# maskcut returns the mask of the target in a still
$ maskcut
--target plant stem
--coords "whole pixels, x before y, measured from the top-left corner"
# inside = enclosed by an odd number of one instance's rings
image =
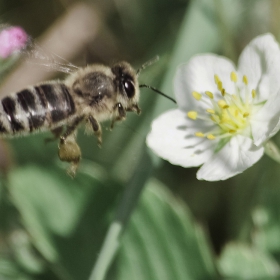
[[[151,162],[146,153],[144,152],[134,173],[124,192],[123,196],[117,210],[117,212],[114,220],[111,224],[108,230],[103,244],[101,250],[100,254],[94,266],[91,274],[88,280],[103,280],[118,250],[120,242],[120,239],[131,214],[139,199],[142,190],[151,172],[152,168]]]
[[[237,60],[237,56],[231,32],[228,27],[228,22],[225,17],[223,6],[223,2],[220,0],[214,0],[218,22],[218,27],[219,25],[222,40],[224,49],[224,54],[233,61],[236,62]]]

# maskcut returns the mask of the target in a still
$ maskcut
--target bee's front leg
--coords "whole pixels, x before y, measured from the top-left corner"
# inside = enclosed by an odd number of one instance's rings
[[[134,104],[129,108],[127,108],[127,111],[129,111],[137,113],[137,115],[140,115],[141,114],[141,110],[138,105],[139,104]]]
[[[102,143],[102,131],[101,126],[97,120],[92,116],[90,115],[88,119],[89,122],[91,127],[93,130],[95,135],[96,135],[98,142],[98,146],[101,147]]]
[[[73,121],[71,125],[67,126],[65,133],[62,135],[60,137],[59,149],[58,154],[61,161],[65,161],[70,163],[71,164],[68,170],[68,174],[72,177],[74,177],[80,161],[81,157],[81,151],[79,146],[76,141],[76,131],[79,124],[83,121],[84,117],[79,117]]]
[[[126,111],[122,105],[121,103],[117,103],[114,108],[115,109],[117,110],[118,114],[112,121],[110,129],[111,128],[112,130],[116,121],[120,121],[125,120],[126,116]]]

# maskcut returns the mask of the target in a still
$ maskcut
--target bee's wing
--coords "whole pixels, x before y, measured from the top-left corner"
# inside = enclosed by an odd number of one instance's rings
[[[21,51],[24,60],[28,63],[39,66],[39,67],[43,67],[48,71],[57,71],[69,74],[74,72],[79,68],[70,62],[56,54],[49,52],[46,51],[32,40],[31,39],[27,47]]]

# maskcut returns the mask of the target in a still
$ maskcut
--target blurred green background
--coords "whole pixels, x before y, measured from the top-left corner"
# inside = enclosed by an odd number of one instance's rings
[[[77,176],[72,180],[66,173],[67,165],[58,161],[56,141],[45,145],[44,139],[51,135],[46,133],[21,138],[1,140],[0,155],[1,178],[0,183],[0,279],[52,279],[56,280],[111,279],[131,280],[224,279],[279,279],[280,243],[280,166],[265,156],[256,164],[242,174],[228,180],[219,182],[205,182],[196,180],[196,168],[184,169],[157,158],[144,144],[153,118],[170,108],[176,108],[171,102],[146,89],[141,89],[141,116],[129,113],[125,122],[116,125],[113,131],[109,130],[110,123],[103,124],[103,147],[99,149],[95,138],[84,134],[81,128],[79,132],[78,141],[82,149],[83,157]],[[235,62],[244,46],[257,35],[270,32],[280,39],[280,1],[274,0],[129,0],[82,1],[68,0],[0,0],[0,19],[2,24],[19,25],[40,45],[47,42],[53,52],[80,66],[96,62],[107,64],[120,60],[128,60],[136,69],[156,55],[160,55],[160,61],[141,72],[140,82],[156,87],[173,97],[172,81],[176,67],[197,53],[212,52],[226,56]],[[100,255],[106,234],[111,224],[120,224],[119,247]],[[15,87],[24,84],[28,86],[34,75],[28,74],[31,80],[25,79],[8,82],[18,69],[18,62],[1,77],[3,85],[10,84]],[[44,70],[33,63],[31,68],[44,74],[35,82],[58,77],[63,78],[63,74]],[[93,278],[90,273],[98,259],[104,268],[96,268],[104,272]],[[277,134],[273,140],[280,146],[280,138]],[[10,93],[0,88],[1,97]],[[55,32],[63,27],[64,32],[56,36]],[[19,77],[29,71],[21,70]],[[78,9],[90,14],[77,13]],[[89,35],[81,37],[85,31]]]

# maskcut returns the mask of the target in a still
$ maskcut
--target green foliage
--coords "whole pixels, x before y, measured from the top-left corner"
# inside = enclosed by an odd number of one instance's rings
[[[221,274],[226,278],[235,279],[278,279],[280,273],[279,266],[275,260],[271,257],[260,251],[255,248],[250,248],[248,245],[231,243],[226,246],[219,260],[219,265]]]
[[[134,213],[122,240],[119,261],[119,274],[118,279],[152,279],[216,279],[217,275],[215,269],[214,258],[204,234],[203,229],[192,221],[191,215],[183,203],[177,199],[161,184],[155,180],[151,180],[146,186],[141,198],[138,206]]]

